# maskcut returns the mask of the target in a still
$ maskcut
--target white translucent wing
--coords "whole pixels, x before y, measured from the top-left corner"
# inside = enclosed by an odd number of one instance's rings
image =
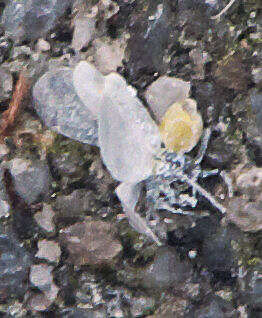
[[[159,151],[161,142],[158,127],[152,119],[147,111],[139,100],[135,95],[135,90],[127,86],[125,82],[121,76],[117,74],[110,74],[106,79],[106,86],[104,102],[99,115],[99,126],[98,130],[99,138],[99,143],[103,160],[113,177],[118,180],[125,182],[136,183],[147,178],[152,174],[153,160],[154,155]]]
[[[94,66],[89,63],[85,61],[80,61],[77,65],[74,70],[73,75],[73,81],[75,89],[79,97],[93,114],[96,118],[97,117],[101,107],[104,93],[104,77]]]
[[[188,97],[190,89],[190,83],[177,78],[165,76],[161,76],[155,81],[146,89],[145,96],[147,101],[157,120],[160,122],[162,118],[169,106],[176,102],[186,99]]]
[[[116,193],[123,207],[125,213],[128,218],[130,225],[137,231],[142,234],[146,235],[156,242],[159,246],[161,243],[153,232],[148,226],[145,220],[139,214],[135,212],[135,208],[141,191],[141,184],[140,184],[121,183],[116,189]]]
[[[73,71],[67,67],[58,67],[45,73],[36,83],[33,88],[32,97],[33,95],[34,108],[45,125],[57,132],[76,140],[93,145],[97,145],[98,140],[97,131],[98,128],[96,119],[76,93],[73,83]]]

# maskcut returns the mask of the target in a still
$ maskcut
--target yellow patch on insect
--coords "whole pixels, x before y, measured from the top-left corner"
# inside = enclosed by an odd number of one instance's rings
[[[159,127],[162,140],[169,151],[179,153],[184,153],[188,152],[194,148],[198,142],[202,134],[203,128],[203,123],[201,115],[197,112],[197,106],[196,102],[192,99],[185,99],[185,100],[172,104],[168,109],[164,115],[161,122]]]

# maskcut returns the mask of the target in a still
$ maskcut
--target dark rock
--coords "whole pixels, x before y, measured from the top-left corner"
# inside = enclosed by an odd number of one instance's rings
[[[128,57],[128,62],[127,67],[130,81],[134,84],[141,77],[146,75],[151,76],[156,72],[163,72],[165,68],[165,64],[163,60],[165,51],[170,40],[171,30],[170,22],[172,21],[171,9],[168,1],[150,1],[148,8],[143,16],[140,15],[133,24],[131,30],[131,36],[126,50],[126,54]]]
[[[94,196],[93,192],[92,191],[88,191],[84,189],[80,189],[73,191],[71,194],[67,195],[61,195],[57,197],[55,203],[54,202],[54,207],[57,211],[56,215],[57,217],[66,218],[72,218],[81,216],[84,212],[92,212],[98,208],[98,203]]]
[[[234,158],[233,146],[230,144],[225,142],[225,139],[222,137],[218,138],[211,139],[211,140],[208,146],[208,148],[205,155],[205,158],[209,164],[213,166],[215,168],[221,169],[225,168],[228,169],[232,163]]]
[[[0,301],[4,301],[13,297],[23,297],[27,289],[27,277],[29,268],[32,262],[31,257],[28,253],[15,238],[13,233],[9,233],[11,235],[3,234],[1,227],[0,229],[0,293]]]
[[[20,0],[16,1],[10,1],[5,8],[2,17],[1,21],[4,28],[8,36],[9,36],[17,42],[24,40],[34,40],[42,36],[45,36],[47,32],[53,28],[58,22],[58,18],[62,16],[65,12],[68,7],[70,7],[72,0]]]
[[[33,97],[36,111],[46,126],[53,130],[66,136],[88,144],[97,145],[97,123],[87,108],[82,102],[76,93],[74,88],[72,79],[73,73],[71,69],[66,67],[62,68],[61,67],[46,73],[38,80],[33,89]]]
[[[10,163],[10,171],[14,181],[15,190],[20,197],[28,204],[38,203],[49,196],[51,185],[51,178],[49,170],[47,164],[43,161],[36,161],[32,162],[28,160],[18,158],[14,158]]]
[[[256,310],[261,310],[262,312],[262,267],[261,260],[257,265],[252,268],[249,269],[246,274],[245,277],[239,277],[240,284],[244,284],[244,290],[241,294],[240,299],[241,303],[249,305],[251,309],[252,308]]]
[[[152,264],[145,270],[141,276],[142,282],[141,281],[142,286],[151,289],[166,289],[171,287],[179,290],[179,285],[184,284],[192,279],[192,268],[190,264],[186,261],[181,261],[178,255],[174,249],[165,247],[159,249],[157,254]]]
[[[251,102],[251,106],[253,113],[254,113],[257,126],[260,133],[262,136],[262,106],[261,108],[262,102],[262,92],[256,89],[252,91],[250,97]]]
[[[217,64],[216,68],[214,71],[214,76],[216,79],[217,83],[223,87],[233,89],[237,91],[243,91],[247,90],[248,86],[251,82],[251,71],[246,63],[245,63],[241,54],[234,54],[224,59],[224,60]]]
[[[202,250],[203,261],[206,266],[212,271],[219,272],[226,272],[231,270],[236,265],[236,261],[235,257],[234,252],[231,246],[231,237],[230,232],[226,229],[221,228],[214,234],[204,240]]]
[[[205,303],[200,306],[200,308],[194,308],[192,312],[185,316],[187,318],[192,318],[190,317],[199,318],[220,318],[229,317],[233,318],[234,317],[238,317],[238,312],[232,307],[231,303],[226,301],[219,297],[215,296],[213,297],[211,296],[206,299]]]
[[[69,262],[79,266],[84,265],[94,265],[113,264],[116,258],[122,250],[122,247],[119,241],[114,238],[114,228],[108,223],[100,221],[85,221],[87,222],[78,223],[71,226],[60,231],[60,240],[62,244],[64,244],[69,252]]]

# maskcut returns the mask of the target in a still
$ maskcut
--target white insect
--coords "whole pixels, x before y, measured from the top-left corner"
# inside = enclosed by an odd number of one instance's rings
[[[161,139],[158,127],[136,95],[136,90],[127,84],[123,77],[116,73],[112,73],[104,77],[95,67],[82,60],[75,68],[73,76],[74,85],[77,93],[89,110],[98,121],[98,143],[100,148],[102,159],[113,177],[122,183],[116,188],[116,193],[122,205],[130,224],[139,232],[145,234],[155,241],[157,244],[161,244],[160,240],[147,224],[146,220],[139,215],[135,210],[141,191],[143,181],[146,181],[150,189],[150,178],[159,175],[163,176],[161,180],[168,184],[179,179],[192,187],[194,192],[198,192],[205,197],[218,209],[224,214],[225,210],[209,193],[198,185],[197,180],[200,173],[199,164],[202,158],[198,158],[192,171],[191,177],[182,172],[185,165],[185,156],[177,157],[174,153],[170,158],[161,148]],[[175,210],[174,213],[183,213],[182,210]],[[180,168],[175,165],[178,160],[180,164]],[[154,185],[149,193],[154,193]],[[156,159],[162,157],[161,161]],[[161,203],[165,205],[166,201]]]

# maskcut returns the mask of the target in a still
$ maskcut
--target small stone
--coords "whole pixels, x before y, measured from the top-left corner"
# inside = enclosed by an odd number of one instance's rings
[[[34,311],[44,311],[48,309],[51,306],[52,302],[50,299],[48,299],[46,295],[42,293],[38,293],[40,294],[33,294],[28,301],[27,305],[29,310]]]
[[[0,68],[0,102],[1,102],[5,101],[11,97],[13,85],[13,79],[11,73],[7,70],[3,68]]]
[[[187,98],[189,94],[190,88],[190,83],[177,78],[165,76],[161,76],[155,81],[146,89],[145,96],[148,103],[155,116],[157,121],[160,122],[164,115],[167,110],[173,103],[181,101]]]
[[[35,265],[31,266],[30,275],[30,282],[35,286],[39,288],[40,290],[45,291],[49,290],[51,285],[53,282],[53,276],[52,274],[53,266],[49,266],[45,264],[38,264],[40,265]]]
[[[235,224],[245,232],[257,232],[262,230],[262,215],[261,211],[262,209],[262,196],[259,197],[261,198],[257,198],[256,202],[249,202],[249,200],[245,198],[238,197],[230,198],[227,211],[227,220]]]
[[[143,286],[149,289],[166,289],[170,287],[177,289],[181,288],[181,286],[185,284],[187,280],[191,280],[193,271],[191,265],[186,261],[181,261],[178,255],[174,249],[163,247],[164,248],[159,248],[156,256],[152,264],[149,265],[145,271],[142,276],[142,286]]]
[[[4,144],[1,143],[0,146],[0,160],[4,159],[4,157],[5,157],[10,153],[10,149]]]
[[[74,20],[74,30],[72,42],[72,46],[74,50],[79,51],[83,48],[88,46],[89,43],[94,39],[96,30],[95,26],[96,22],[95,18],[82,15],[77,15]]]
[[[42,211],[37,212],[34,216],[34,218],[38,225],[47,232],[51,234],[55,232],[55,225],[53,221],[55,214],[50,205],[44,203]]]
[[[27,285],[26,281],[28,274],[29,268],[32,262],[32,258],[30,254],[25,250],[15,238],[14,233],[10,232],[10,236],[3,233],[2,227],[0,230],[0,270],[0,298],[1,302],[14,297],[23,297],[27,289]]]
[[[135,95],[135,90],[127,85],[124,79],[116,73],[112,73],[106,76],[106,83],[104,104],[99,115],[99,143],[101,151],[101,155],[104,162],[113,177],[117,180],[130,183],[135,183],[145,179],[152,173],[153,165],[153,157],[160,149],[161,140],[158,128],[140,101]]]
[[[32,162],[32,161],[20,158],[15,158],[9,162],[11,175],[14,179],[14,185],[17,192],[22,199],[28,204],[38,203],[49,195],[51,186],[51,178],[49,170],[46,162],[34,160],[36,161]]]
[[[124,39],[109,40],[111,41],[109,42],[108,40],[99,38],[94,40],[93,43],[94,49],[95,47],[94,61],[97,68],[101,73],[105,75],[110,73],[111,72],[117,71],[118,67],[122,66],[122,61],[124,58],[124,52],[126,44]]]
[[[73,83],[73,72],[70,68],[64,67],[57,67],[46,73],[38,80],[33,89],[33,97],[36,111],[43,123],[51,129],[66,136],[88,144],[97,145],[97,124],[92,114],[89,112],[87,107],[82,103],[75,90]]]
[[[82,265],[97,265],[110,264],[114,263],[114,260],[119,254],[122,250],[122,247],[119,241],[114,238],[114,228],[109,223],[98,221],[85,221],[87,222],[77,223],[65,229],[61,230],[60,237],[61,242],[66,246],[69,253],[69,261],[74,264],[79,266]]]
[[[51,47],[49,43],[50,42],[48,42],[42,38],[38,39],[38,40],[36,44],[36,50],[39,52],[45,52],[49,51]]]
[[[43,2],[42,0],[17,0],[17,1],[9,1],[4,10],[1,21],[7,35],[17,42],[25,40],[34,40],[42,36],[45,36],[47,32],[53,28],[58,22],[58,18],[62,16],[66,10],[71,4],[73,0],[47,0]]]
[[[204,261],[205,265],[212,271],[216,271],[223,272],[230,271],[236,264],[236,256],[231,245],[231,240],[232,238],[228,229],[218,229],[218,231],[205,239],[203,243],[202,254]]]
[[[43,240],[38,242],[38,252],[36,255],[36,257],[40,258],[45,259],[50,262],[53,262],[58,263],[61,255],[61,250],[59,245],[57,242],[45,240]]]
[[[80,61],[75,68],[73,74],[73,84],[76,91],[78,95],[89,111],[90,111],[94,118],[97,118],[101,108],[103,107],[103,101],[105,85],[105,80],[102,74],[91,64],[84,61]]]
[[[84,189],[77,189],[70,194],[66,196],[67,195],[61,195],[57,197],[55,203],[54,202],[54,207],[57,212],[56,214],[58,217],[69,218],[73,218],[79,216],[83,214],[83,212],[89,212],[94,210],[94,208],[97,209],[97,205],[98,203],[94,196],[93,192],[91,191],[87,191]]]
[[[167,111],[164,116],[160,125],[160,131],[162,139],[166,146],[168,150],[172,152],[183,153],[188,152],[193,149],[198,142],[201,136],[203,128],[203,123],[201,115],[197,111],[197,106],[195,101],[191,99],[186,99],[182,101],[174,103]]]
[[[33,311],[44,311],[50,307],[56,298],[59,291],[58,287],[54,284],[52,283],[50,286],[49,290],[43,292],[38,294],[32,294],[27,304],[28,304],[29,309]]]

